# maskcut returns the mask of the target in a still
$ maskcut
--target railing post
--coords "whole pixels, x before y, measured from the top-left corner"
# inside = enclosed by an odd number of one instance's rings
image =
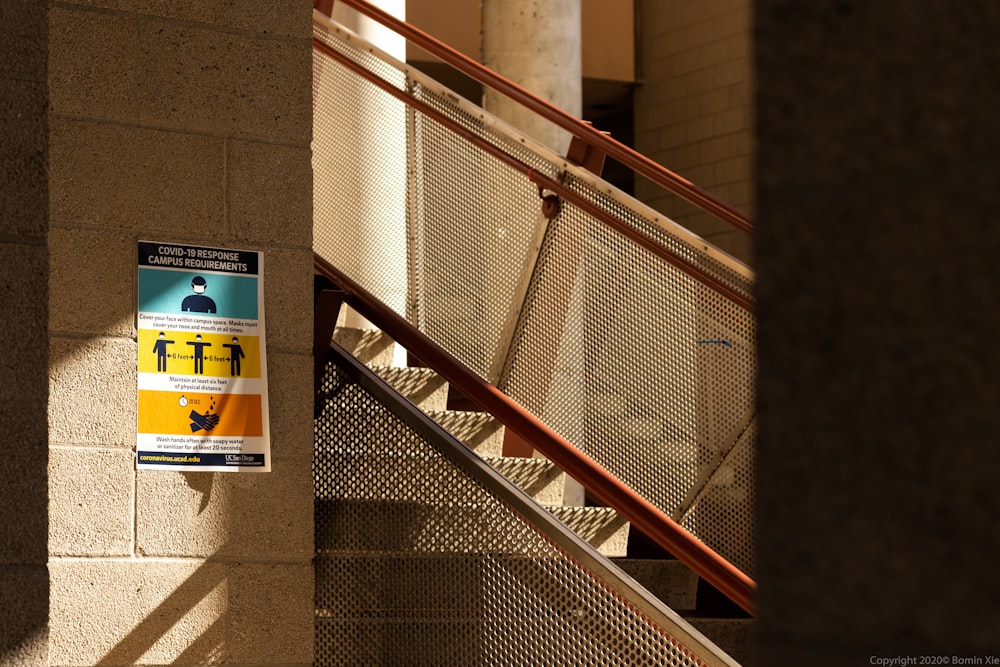
[[[314,9],[327,16],[332,16],[334,0],[313,0],[313,5]]]
[[[602,176],[604,166],[607,154],[604,150],[597,146],[587,142],[577,136],[573,136],[566,154],[566,159],[598,176]],[[610,132],[601,131],[602,135],[610,137]],[[591,121],[582,121],[588,125],[592,126]]]
[[[345,295],[343,291],[333,286],[326,280],[317,277],[314,292],[314,338],[313,345],[314,367],[314,392],[318,392],[321,386],[326,365],[327,355]]]

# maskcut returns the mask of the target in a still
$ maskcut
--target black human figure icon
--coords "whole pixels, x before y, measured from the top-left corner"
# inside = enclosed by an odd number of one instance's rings
[[[210,313],[214,314],[218,311],[214,300],[203,294],[207,289],[207,281],[201,276],[195,276],[192,281],[191,286],[194,293],[184,298],[182,302],[181,310],[191,312]]]
[[[241,364],[240,360],[246,357],[236,337],[232,337],[232,344],[223,344],[223,348],[229,348],[230,354],[231,376],[241,376]]]
[[[153,347],[153,352],[157,354],[157,372],[167,372],[167,347],[175,342],[174,340],[166,340],[164,332],[160,332],[158,338]]]
[[[202,342],[201,334],[196,334],[196,341],[188,341],[187,345],[194,346],[194,374],[204,374],[204,352],[203,348],[211,346],[212,343]]]

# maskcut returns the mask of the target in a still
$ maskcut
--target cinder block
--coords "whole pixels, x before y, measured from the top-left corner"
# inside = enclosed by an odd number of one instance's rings
[[[226,33],[158,22],[141,24],[139,32],[139,116],[141,121],[185,129],[267,139],[306,146],[311,138],[311,41],[293,42]]]
[[[276,663],[281,664],[312,664],[314,635],[314,577],[311,563],[297,564],[256,564],[236,565],[232,566],[229,584],[229,649],[228,662],[250,664]]]
[[[169,2],[162,2],[158,0],[67,0],[67,4],[74,4],[136,14],[144,14],[166,18],[220,25],[226,25],[228,21],[227,8],[229,0],[173,0]]]
[[[135,443],[137,417],[136,408],[136,343],[130,339],[86,339],[52,337],[51,342],[49,413],[50,441],[55,444],[78,444],[132,447]]]
[[[47,395],[48,353],[46,342],[48,333],[47,290],[48,261],[46,248],[42,245],[0,244],[0,313],[0,337],[5,343],[5,352],[0,358],[0,399],[6,403],[12,401],[45,401]]]
[[[311,152],[308,147],[292,147],[246,142],[231,142],[228,148],[229,202],[230,228],[235,239],[261,244],[297,245],[307,247],[312,246],[312,177]]]
[[[709,115],[720,113],[729,109],[731,105],[729,93],[727,88],[719,88],[707,92],[699,96],[699,100],[698,108],[700,114]]]
[[[56,332],[86,333],[125,337],[134,335],[136,302],[135,282],[136,278],[136,247],[134,234],[126,236],[106,230],[62,229],[51,229],[49,236],[50,330]]]
[[[308,352],[312,351],[313,304],[312,299],[313,254],[310,247],[297,250],[271,249],[265,254],[264,269],[265,317],[268,346]]]
[[[717,183],[732,183],[740,181],[748,181],[751,177],[751,164],[748,156],[741,156],[721,161],[716,164],[716,179]]]
[[[4,480],[0,488],[0,563],[21,564],[35,563],[44,565],[47,558],[47,515],[48,509],[46,475],[48,451],[47,424],[44,401],[5,401],[0,412],[0,432],[7,434],[0,445],[4,453],[0,460],[0,479]]]
[[[136,551],[145,556],[221,556],[260,559],[306,559],[311,556],[313,543],[313,494],[310,462],[308,457],[276,464],[270,473],[223,473],[152,471],[142,470],[137,473]]]
[[[6,567],[0,570],[0,662],[4,665],[49,665],[49,649],[48,624],[49,579],[47,568],[44,564],[36,566]]]
[[[50,12],[50,45],[49,72],[52,110],[57,113],[70,113],[119,119],[131,119],[135,117],[136,105],[136,78],[135,73],[136,23],[134,19],[117,15],[53,7]]]
[[[302,3],[297,0],[239,0],[235,5],[232,20],[233,27],[266,34],[283,35],[311,39],[312,24],[311,11],[302,11]]]
[[[3,78],[10,77],[44,84],[46,80],[46,61],[48,57],[48,4],[32,2],[6,2],[3,6],[3,19],[0,23],[0,74]]]
[[[301,461],[311,462],[313,451],[313,360],[311,354],[271,353],[268,357],[268,389],[271,442],[276,464],[295,465]]]
[[[225,618],[227,602],[227,566],[221,563],[161,561],[155,562],[80,560],[69,561],[54,559],[49,566],[51,581],[50,612],[50,638],[51,664],[71,666],[99,664],[113,666],[141,664],[202,665],[220,663],[224,657],[226,638]]]
[[[715,134],[719,135],[723,135],[750,129],[752,124],[751,121],[751,111],[749,107],[744,106],[726,110],[712,117]]]
[[[43,69],[41,82],[0,78],[0,130],[4,139],[0,143],[0,216],[7,234],[14,235],[22,234],[43,237],[48,224],[48,181],[47,177],[48,123],[48,92]]]
[[[70,449],[54,447],[49,454],[49,551],[53,555],[100,556],[126,556],[132,553],[132,501],[134,485],[134,456],[131,451],[123,449],[113,450],[93,448]]]
[[[216,239],[224,227],[225,189],[223,140],[219,138],[81,121],[54,119],[51,125],[50,170],[51,216],[56,221],[140,230],[146,236],[155,237],[159,230],[168,230],[172,236],[181,234]]]
[[[689,142],[698,142],[715,136],[715,127],[712,117],[694,117],[686,123],[686,137]]]

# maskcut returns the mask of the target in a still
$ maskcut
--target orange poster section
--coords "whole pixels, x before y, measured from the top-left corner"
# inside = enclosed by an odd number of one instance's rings
[[[139,412],[138,433],[197,436],[249,437],[259,437],[263,435],[261,397],[257,395],[188,393],[165,391],[139,390],[138,402]]]

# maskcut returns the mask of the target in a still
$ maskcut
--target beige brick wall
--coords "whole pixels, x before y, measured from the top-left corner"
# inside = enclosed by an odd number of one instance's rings
[[[715,0],[700,2],[685,0],[644,0],[641,5],[640,42],[640,84],[635,97],[635,148],[724,201],[752,216],[754,212],[752,164],[754,145],[751,21],[750,0]],[[751,251],[750,237],[712,216],[704,214],[664,190],[640,179],[635,188],[638,197],[723,249],[749,262]]]
[[[312,660],[311,315],[311,16],[309,4],[296,0],[179,0],[167,3],[144,0],[73,0],[49,3],[49,224],[49,485],[48,560],[51,583],[49,636],[51,665],[212,664],[310,664]],[[263,250],[273,472],[266,474],[222,474],[135,470],[136,394],[136,241],[142,239]],[[38,241],[35,254],[44,262],[46,243]]]

